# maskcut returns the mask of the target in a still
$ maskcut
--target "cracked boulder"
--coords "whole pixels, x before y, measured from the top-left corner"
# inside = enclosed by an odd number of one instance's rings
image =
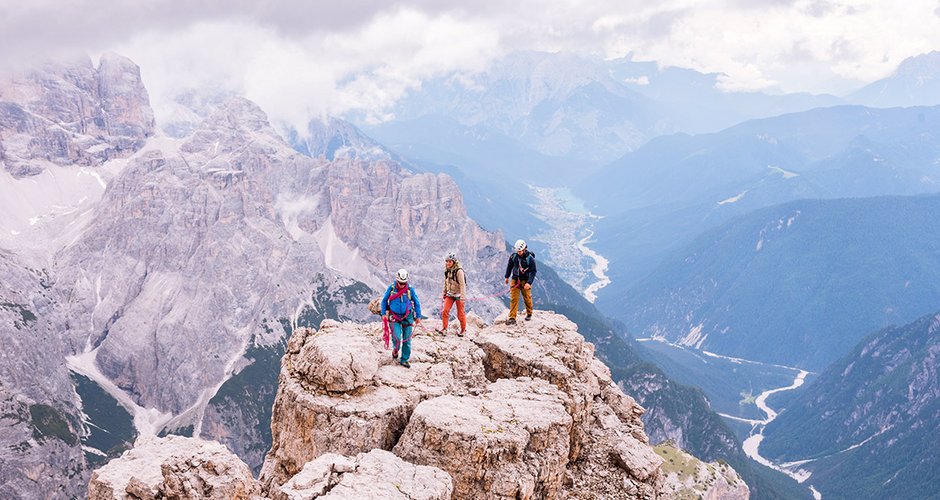
[[[369,337],[362,335],[348,335],[340,328],[328,327],[309,337],[309,341],[304,344],[294,366],[294,373],[309,384],[330,392],[346,392],[371,384],[379,365],[378,355]]]
[[[453,483],[449,474],[439,468],[411,464],[389,452],[381,450],[373,450],[351,458],[331,453],[327,453],[306,464],[301,471],[278,489],[277,493],[271,496],[276,500],[349,499],[379,498],[409,500],[449,500],[453,493]]]
[[[554,498],[560,495],[568,457],[572,420],[565,408],[565,394],[543,380],[521,378],[516,380],[502,380],[491,384],[481,396],[443,396],[425,401],[417,406],[401,439],[394,449],[395,454],[411,462],[439,467],[449,473],[454,478],[454,494],[458,498]]]
[[[148,499],[167,498],[221,498],[246,500],[260,495],[260,487],[246,464],[219,443],[178,436],[169,436],[165,438],[149,437],[141,438],[132,449],[94,472],[89,484],[88,495],[89,500],[112,500],[130,498]]]

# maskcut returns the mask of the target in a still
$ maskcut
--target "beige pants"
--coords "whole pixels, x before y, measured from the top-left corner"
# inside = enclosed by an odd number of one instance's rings
[[[519,303],[519,297],[521,293],[526,309],[527,315],[531,315],[533,310],[531,295],[531,291],[525,288],[525,282],[518,280],[512,280],[511,283],[513,287],[510,292],[509,319],[515,319]]]

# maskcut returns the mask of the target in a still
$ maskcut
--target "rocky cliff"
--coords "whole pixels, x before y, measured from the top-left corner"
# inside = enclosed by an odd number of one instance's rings
[[[0,249],[0,343],[3,347],[0,351],[0,442],[4,450],[0,455],[0,498],[44,497],[49,498],[77,491],[88,481],[84,474],[85,463],[79,441],[82,425],[80,403],[76,400],[63,359],[69,352],[67,344],[59,335],[57,305],[50,290],[49,276],[42,272],[27,268],[12,254]]]
[[[114,54],[104,54],[96,68],[87,57],[69,64],[46,64],[35,70],[12,76],[0,82],[0,166],[17,177],[40,174],[48,164],[96,166],[112,158],[128,156],[142,147],[147,137],[153,135],[155,123],[147,92],[141,80],[139,68],[130,60]]]
[[[485,232],[466,217],[456,185],[445,175],[413,175],[392,162],[347,159],[331,162],[307,158],[293,151],[275,132],[260,109],[245,99],[232,99],[187,140],[163,149],[146,151],[136,156],[111,184],[96,211],[95,218],[79,239],[57,256],[56,288],[69,296],[68,333],[78,350],[95,349],[95,365],[121,388],[131,393],[138,403],[177,416],[196,410],[182,426],[194,423],[199,430],[199,413],[218,385],[233,372],[247,346],[276,344],[282,317],[293,327],[304,314],[314,315],[324,308],[317,290],[337,299],[327,306],[336,310],[333,317],[356,318],[352,304],[370,299],[367,289],[382,290],[396,268],[409,267],[419,290],[434,298],[440,285],[443,256],[449,248],[461,247],[474,271],[495,277],[500,263],[492,259],[504,246],[500,234]]]
[[[606,367],[594,357],[593,346],[577,333],[576,326],[561,315],[539,312],[530,322],[510,327],[500,323],[489,326],[474,321],[467,338],[418,335],[414,341],[411,370],[397,365],[381,344],[381,326],[324,323],[319,331],[298,330],[292,337],[284,357],[272,424],[274,443],[259,478],[270,493],[303,469],[304,464],[327,452],[352,455],[378,448],[389,450],[406,461],[442,468],[454,479],[454,498],[552,498],[602,494],[612,497],[654,498],[661,494],[664,480],[660,467],[664,461],[650,448],[639,418],[644,410],[615,386]]]
[[[644,410],[615,386],[605,365],[595,358],[593,347],[578,334],[575,325],[562,316],[541,311],[529,322],[510,327],[501,323],[488,326],[474,318],[468,337],[430,335],[420,326],[415,338],[411,369],[398,365],[383,347],[381,325],[324,321],[319,330],[305,328],[294,331],[283,359],[272,425],[274,441],[256,486],[245,481],[242,467],[207,465],[209,458],[193,458],[190,441],[178,451],[173,443],[159,442],[161,453],[132,450],[96,473],[89,487],[95,498],[122,498],[122,494],[147,483],[148,491],[168,491],[181,475],[206,477],[209,471],[215,484],[246,485],[240,490],[279,499],[322,498],[598,498],[671,498],[696,492],[706,498],[747,498],[747,488],[728,465],[705,464],[672,448],[656,451],[649,445],[640,418]],[[140,473],[127,466],[149,453],[153,458],[139,464]],[[145,450],[155,447],[152,439],[143,443]]]
[[[270,415],[280,358],[290,333],[298,326],[316,326],[323,318],[360,319],[369,313],[358,306],[380,293],[398,267],[407,267],[426,301],[425,314],[435,314],[445,252],[456,248],[473,279],[470,290],[475,296],[491,294],[498,287],[504,240],[501,234],[482,231],[466,214],[458,187],[447,175],[414,174],[391,159],[356,155],[313,159],[297,153],[274,131],[262,109],[237,97],[223,103],[182,140],[153,136],[153,119],[136,65],[110,54],[95,68],[90,61],[49,66],[0,82],[0,148],[5,169],[0,169],[0,248],[0,334],[5,346],[0,376],[10,429],[0,440],[13,451],[3,459],[2,487],[14,497],[50,490],[73,495],[93,464],[120,452],[134,435],[173,432],[222,440],[257,470],[270,444]],[[497,299],[474,302],[474,311],[491,318],[502,308]],[[56,431],[30,440],[40,420],[54,422]],[[46,462],[37,480],[23,480],[22,471]],[[36,382],[34,373],[48,374]]]

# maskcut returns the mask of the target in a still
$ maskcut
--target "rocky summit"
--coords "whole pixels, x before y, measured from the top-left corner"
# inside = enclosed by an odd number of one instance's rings
[[[39,68],[0,80],[0,167],[18,177],[38,175],[50,164],[63,165],[96,166],[112,158],[125,157],[141,149],[147,137],[154,135],[155,123],[147,92],[143,85],[138,66],[128,59],[115,54],[104,54],[97,69],[87,57],[68,64],[46,64]]]
[[[382,325],[324,320],[318,330],[304,328],[295,330],[284,354],[272,419],[273,444],[256,483],[211,476],[229,495],[258,495],[275,499],[342,498],[667,498],[682,491],[695,491],[711,498],[747,498],[747,488],[730,467],[705,464],[686,454],[681,467],[672,467],[650,446],[640,418],[644,410],[612,382],[608,368],[594,356],[594,348],[563,315],[538,311],[532,321],[508,326],[502,320],[488,326],[473,317],[466,337],[430,333],[440,324],[430,320],[416,328],[410,368],[401,367],[384,346]],[[172,451],[172,443],[161,442],[167,452],[150,454],[159,464],[126,465],[146,455],[138,448],[155,446],[152,438],[96,473],[89,489],[101,498],[121,498],[131,485],[147,484],[150,492],[167,489],[177,476],[206,478],[222,469],[241,478],[245,467],[204,465],[210,460],[189,452]],[[689,476],[686,470],[705,471]],[[203,488],[209,498],[217,495]]]

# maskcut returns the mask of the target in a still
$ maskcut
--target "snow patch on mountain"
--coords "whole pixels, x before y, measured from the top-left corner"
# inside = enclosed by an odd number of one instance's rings
[[[745,190],[737,195],[718,202],[718,205],[723,205],[727,204],[734,203],[740,200],[745,196],[748,191],[749,190]]]
[[[66,363],[70,370],[85,376],[97,383],[100,387],[113,397],[133,415],[135,428],[140,436],[155,435],[174,415],[165,413],[153,408],[145,408],[136,403],[130,395],[115,384],[99,370],[96,364],[97,348],[79,354],[67,357]]]
[[[42,162],[42,171],[35,175],[19,178],[4,170],[0,170],[0,213],[5,214],[0,220],[0,247],[9,249],[20,255],[29,265],[41,268],[48,267],[53,255],[74,241],[92,218],[94,209],[103,195],[110,181],[122,172],[130,160],[137,157],[139,153],[127,158],[112,159],[96,167],[80,167],[60,166],[50,162]],[[164,151],[177,151],[179,141],[163,137],[151,137],[142,151],[153,149]]]
[[[358,248],[350,248],[337,234],[333,225],[332,217],[328,217],[322,227],[313,234],[323,255],[327,266],[343,275],[365,283],[375,289],[384,289],[384,284],[380,279],[371,273],[369,263],[361,256]]]

